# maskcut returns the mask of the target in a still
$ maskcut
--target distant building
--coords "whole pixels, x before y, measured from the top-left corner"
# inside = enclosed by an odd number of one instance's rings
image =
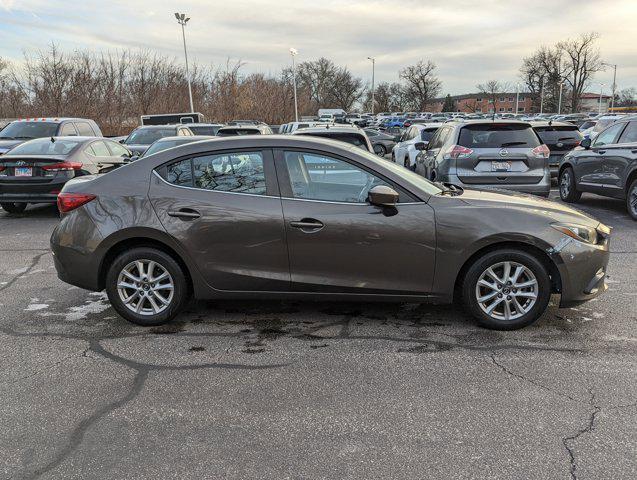
[[[598,112],[600,107],[600,95],[597,93],[586,92],[581,95],[580,100],[580,105],[579,110],[583,112]],[[603,113],[608,112],[609,107],[611,99],[611,95],[601,95],[601,110]]]
[[[475,93],[452,96],[455,106],[455,111],[466,113],[515,113],[516,92],[497,93],[494,103],[491,95],[487,95],[482,93]],[[518,113],[529,113],[533,111],[533,94],[526,92],[520,92],[518,102]],[[428,109],[434,112],[441,112],[446,98],[442,97],[431,100],[428,104]]]

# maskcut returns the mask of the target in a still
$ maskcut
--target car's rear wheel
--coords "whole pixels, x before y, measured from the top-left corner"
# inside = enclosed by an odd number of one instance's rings
[[[160,325],[166,323],[176,316],[182,308],[188,298],[188,287],[185,275],[179,264],[168,254],[158,249],[143,247],[138,247],[120,254],[113,262],[106,275],[106,291],[113,308],[124,318],[133,323],[144,326]]]
[[[9,213],[17,214],[18,213],[22,213],[26,208],[28,204],[23,202],[12,202],[8,203],[0,203],[0,207]]]
[[[627,205],[627,209],[629,213],[634,220],[637,220],[637,179],[635,179],[628,188],[627,193],[627,200],[626,198]]]
[[[565,167],[560,173],[558,182],[559,186],[560,198],[564,201],[570,203],[576,202],[580,200],[581,196],[581,192],[578,191],[576,187],[574,171],[571,167]]]
[[[462,293],[465,306],[481,326],[491,329],[502,330],[512,330],[522,328],[535,322],[546,310],[551,295],[551,283],[546,267],[534,256],[522,250],[506,249],[490,252],[479,258],[469,267],[462,284]]]
[[[374,152],[379,156],[383,157],[385,156],[387,152],[384,146],[380,144],[377,144],[373,146]]]

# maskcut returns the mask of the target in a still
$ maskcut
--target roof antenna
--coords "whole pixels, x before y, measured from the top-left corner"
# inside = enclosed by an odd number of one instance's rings
[[[52,136],[50,139],[51,143],[55,143],[55,138]]]

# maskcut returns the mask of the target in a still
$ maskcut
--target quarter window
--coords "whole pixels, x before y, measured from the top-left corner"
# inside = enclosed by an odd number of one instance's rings
[[[89,151],[88,153],[94,156],[99,157],[107,157],[111,156],[111,154],[107,147],[105,143],[101,141],[97,141],[99,142],[95,142],[89,146]]]
[[[345,161],[315,153],[288,151],[284,155],[292,191],[293,198],[328,201],[354,203],[365,203],[370,189],[378,185],[389,185],[385,181],[366,171]]]
[[[192,186],[192,167],[190,159],[177,162],[169,165],[166,170],[166,180],[170,183],[180,186]]]

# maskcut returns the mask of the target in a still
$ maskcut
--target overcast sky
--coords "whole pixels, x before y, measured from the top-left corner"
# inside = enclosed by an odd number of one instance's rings
[[[376,57],[376,81],[395,81],[399,68],[422,59],[432,59],[437,65],[444,93],[457,94],[475,90],[475,84],[491,79],[515,83],[521,59],[541,45],[546,45],[593,30],[600,33],[599,47],[605,61],[618,64],[618,89],[637,85],[637,55],[634,31],[637,21],[637,0],[502,0],[398,0],[223,0],[190,0],[184,1],[142,0],[0,0],[0,56],[19,62],[23,53],[55,43],[65,50],[87,47],[93,49],[149,48],[174,57],[180,63],[183,57],[181,32],[173,14],[182,11],[192,17],[186,31],[190,57],[200,64],[224,64],[228,58],[245,62],[244,72],[277,72],[290,61],[289,47],[299,49],[298,61],[328,57],[368,80],[371,76],[370,56]],[[595,82],[612,83],[611,69],[596,76]],[[599,85],[593,85],[592,90],[599,91]]]

